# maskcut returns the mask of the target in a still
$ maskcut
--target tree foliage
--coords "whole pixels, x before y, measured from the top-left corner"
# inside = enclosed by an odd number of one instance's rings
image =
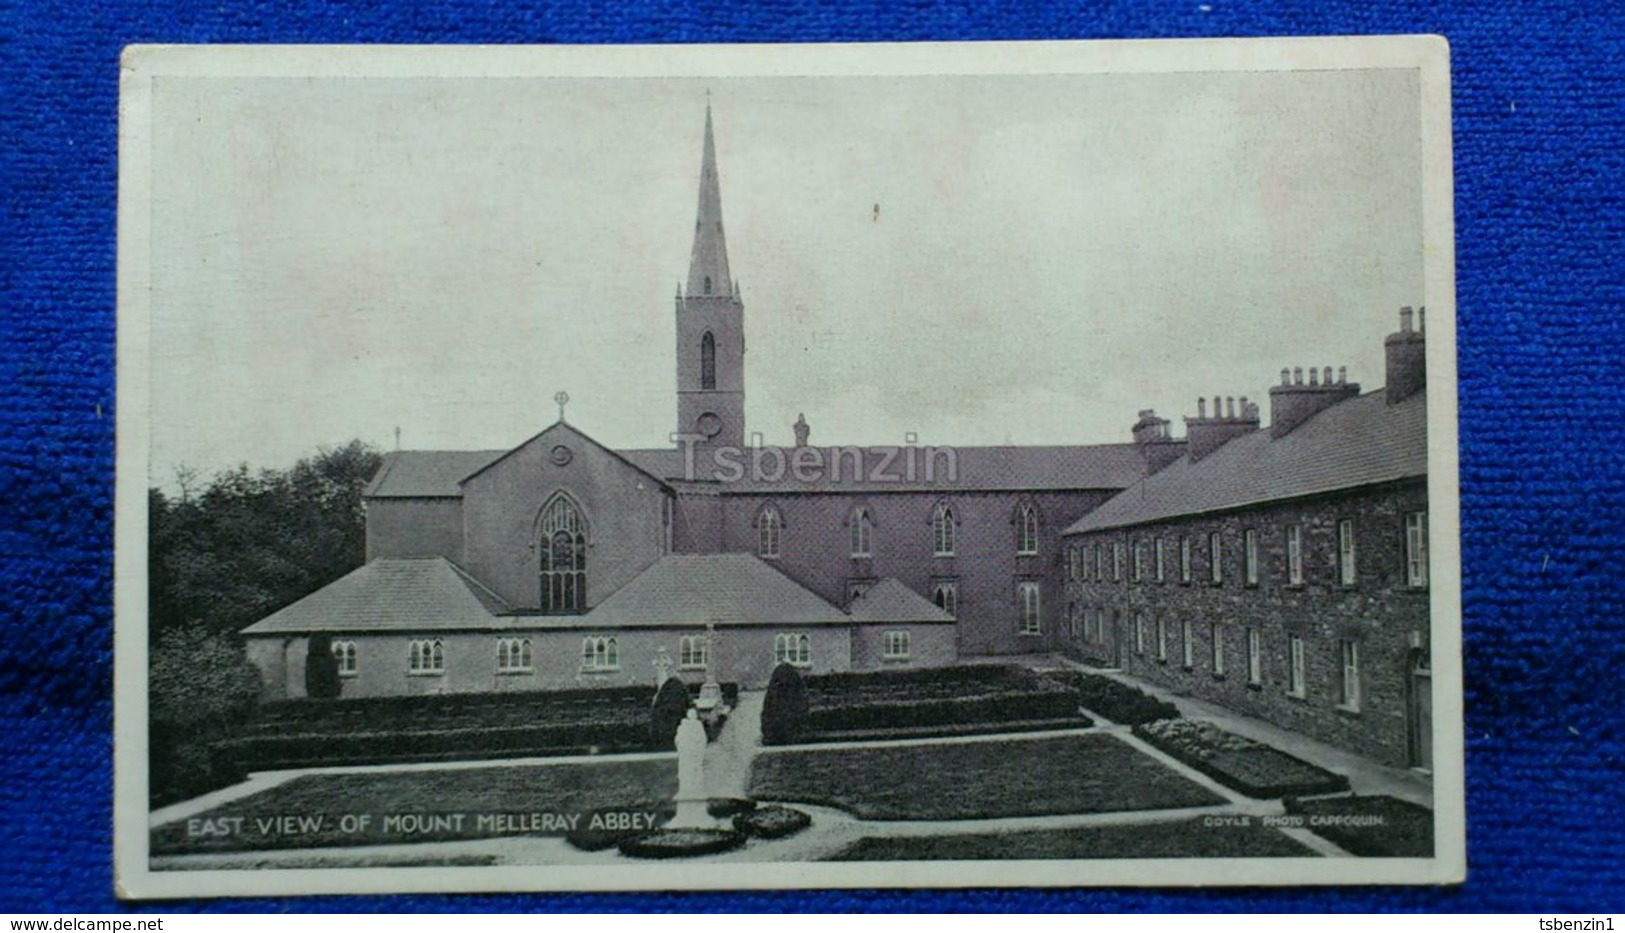
[[[322,450],[289,469],[252,472],[244,465],[201,484],[194,473],[182,473],[178,499],[156,488],[149,490],[149,725],[152,795],[155,803],[184,798],[225,781],[207,748],[250,714],[260,691],[259,675],[246,658],[239,630],[361,566],[366,555],[362,490],[381,465],[380,454],[358,440],[340,448]]]
[[[320,451],[287,470],[250,471],[245,465],[219,475],[196,492],[173,499],[157,488],[149,491],[149,554],[151,581],[151,622],[155,642],[167,628],[196,623],[215,633],[233,633],[350,572],[364,562],[365,530],[362,490],[381,464],[379,452],[356,440],[342,447]]]

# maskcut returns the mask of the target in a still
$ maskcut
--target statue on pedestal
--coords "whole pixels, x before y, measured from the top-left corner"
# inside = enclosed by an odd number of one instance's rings
[[[707,743],[706,731],[695,710],[690,709],[676,731],[675,741],[678,763],[678,787],[675,799],[676,814],[668,826],[672,828],[710,828],[716,826],[716,820],[707,813],[708,792],[705,785],[704,754]]]

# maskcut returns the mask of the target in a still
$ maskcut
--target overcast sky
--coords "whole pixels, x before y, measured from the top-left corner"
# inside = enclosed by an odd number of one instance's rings
[[[152,464],[155,482],[168,483],[177,464],[212,472],[239,463],[276,467],[352,438],[413,449],[515,446],[555,419],[554,392],[570,392],[569,421],[612,447],[665,446],[675,425],[673,290],[687,273],[707,89],[712,94],[730,261],[745,301],[747,423],[770,443],[789,443],[796,413],[805,411],[815,444],[902,443],[979,445],[1125,442],[1139,409],[1193,415],[1198,395],[1264,396],[1282,366],[1342,366],[1369,389],[1382,385],[1382,344],[1402,305],[1424,304],[1419,109],[1414,71],[1012,77],[625,79],[158,79],[153,92]]]

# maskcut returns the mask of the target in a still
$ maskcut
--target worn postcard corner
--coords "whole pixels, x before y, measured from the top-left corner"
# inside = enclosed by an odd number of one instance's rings
[[[857,887],[1446,883],[1464,878],[1454,295],[1448,49],[1438,36],[1170,42],[604,48],[131,47],[121,61],[116,627],[117,892],[133,898],[342,892]]]

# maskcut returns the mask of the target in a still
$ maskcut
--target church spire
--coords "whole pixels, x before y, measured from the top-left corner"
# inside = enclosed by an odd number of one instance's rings
[[[691,297],[719,296],[732,297],[734,289],[729,269],[723,226],[718,175],[710,103],[707,104],[697,217],[686,293]]]

